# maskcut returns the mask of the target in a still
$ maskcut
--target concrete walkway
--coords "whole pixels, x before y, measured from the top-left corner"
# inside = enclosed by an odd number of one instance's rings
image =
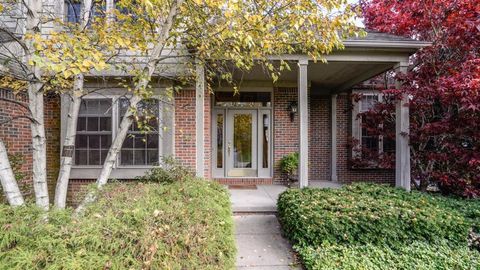
[[[273,213],[277,211],[276,205],[279,194],[280,194],[288,188],[282,185],[259,185],[252,189],[229,189],[233,212],[238,213],[254,212],[259,213]],[[310,187],[319,188],[337,188],[341,187],[341,184],[329,181],[310,181],[309,183]]]
[[[276,206],[278,197],[287,187],[280,185],[260,185],[250,188],[233,188],[229,189],[234,214],[235,228],[235,233],[237,248],[237,269],[270,270],[277,269],[281,270],[292,269],[303,269],[295,261],[294,253],[288,241],[282,237],[280,225],[275,214],[277,210]],[[337,188],[341,186],[340,184],[327,181],[311,181],[309,186],[319,188]]]
[[[235,226],[235,233],[237,248],[237,269],[270,270],[277,269],[281,270],[292,269],[302,269],[295,263],[294,254],[288,241],[282,237],[280,226],[275,215],[271,214],[256,214],[254,215],[238,215],[234,216]]]
[[[280,185],[259,185],[254,189],[229,189],[233,212],[237,213],[246,212],[276,212],[277,209],[276,206],[278,195],[287,189],[287,187]]]

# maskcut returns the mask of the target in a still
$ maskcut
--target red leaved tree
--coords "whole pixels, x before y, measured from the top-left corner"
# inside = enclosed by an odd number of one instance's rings
[[[437,184],[443,193],[456,194],[467,197],[480,197],[480,0],[365,0],[360,3],[364,13],[366,28],[433,42],[433,45],[420,51],[411,58],[412,64],[407,74],[396,76],[403,82],[401,90],[385,90],[394,97],[399,91],[408,93],[411,98],[409,103],[411,116],[410,139],[412,150],[412,178],[419,189],[425,190],[429,184]],[[364,123],[365,127],[383,136],[392,137],[391,129],[378,129],[378,122],[388,126],[392,124],[394,108],[391,104],[379,104],[370,111],[365,113],[371,121]]]

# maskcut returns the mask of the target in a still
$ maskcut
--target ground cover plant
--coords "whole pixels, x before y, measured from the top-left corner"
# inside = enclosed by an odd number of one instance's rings
[[[355,184],[338,189],[290,189],[280,195],[278,202],[279,219],[286,235],[294,244],[307,269],[480,269],[480,254],[477,247],[469,239],[474,233],[478,233],[480,222],[480,201],[457,199],[438,196],[417,192],[408,193],[403,190],[375,184]]]
[[[101,194],[98,201],[88,207],[82,217],[74,219],[68,210],[48,212],[48,222],[44,221],[45,212],[32,206],[23,206],[14,208],[0,204],[0,269],[230,269],[234,268],[235,248],[230,203],[226,190],[216,183],[191,178],[171,183],[151,183],[143,181],[128,184],[118,183],[109,185]]]

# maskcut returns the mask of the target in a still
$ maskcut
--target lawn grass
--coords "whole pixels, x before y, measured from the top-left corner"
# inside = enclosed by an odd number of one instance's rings
[[[402,190],[380,185],[368,184],[356,184],[337,189],[290,189],[280,195],[278,202],[279,218],[285,233],[302,259],[307,269],[480,269],[479,252],[473,247],[469,247],[467,240],[471,230],[478,231],[480,219],[480,202],[441,197],[417,192],[408,193]]]
[[[77,220],[73,219],[70,211],[53,211],[49,214],[47,223],[42,217],[42,212],[33,206],[13,208],[4,205],[0,206],[0,269],[233,269],[235,260],[235,246],[230,203],[227,191],[222,186],[209,181],[193,179],[171,183],[153,183],[109,184],[97,202],[88,207],[83,217]]]

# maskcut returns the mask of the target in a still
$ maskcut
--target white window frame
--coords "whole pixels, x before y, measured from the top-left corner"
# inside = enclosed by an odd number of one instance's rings
[[[163,138],[164,129],[162,128],[163,112],[161,105],[162,102],[160,101],[158,96],[154,97],[151,98],[159,100],[157,105],[158,107],[158,120],[157,118],[158,124],[158,129],[159,127],[158,134],[158,160],[159,164],[161,163],[163,155],[163,143],[162,136]],[[121,162],[121,153],[123,146],[123,144],[118,154],[116,164],[116,168],[132,168],[149,169],[157,166],[159,165],[122,165]],[[114,127],[114,129],[118,129],[120,122],[120,111],[119,109],[120,103],[119,103],[122,98],[119,98],[117,103],[115,105],[117,108],[115,117],[117,118],[117,126]],[[126,136],[130,136],[128,134],[131,131],[128,131]]]
[[[361,110],[362,106],[362,101],[361,99],[357,101],[352,100],[353,104],[352,117],[352,137],[359,142],[359,147],[362,148],[363,146],[362,140],[363,136],[362,131],[362,119],[358,117],[358,114],[363,112],[365,112]],[[377,96],[377,102],[383,102],[383,95],[380,91],[368,90],[356,90],[352,92],[355,94],[360,94],[364,96]],[[378,142],[378,149],[380,155],[384,152],[383,145],[384,139],[382,135],[379,135]],[[352,157],[361,158],[361,153],[352,148]],[[381,127],[381,124],[378,125]]]
[[[110,98],[104,97],[106,98],[84,98],[81,100],[109,100],[112,104],[110,109],[111,123],[111,130],[109,135],[111,135],[111,139],[113,140],[114,136],[114,130],[113,121],[114,117],[113,112],[113,103],[114,101]],[[103,167],[100,165],[89,165],[91,164],[85,165],[79,165],[75,164],[76,162],[75,158],[73,158],[73,163],[75,167],[85,167],[94,168]],[[108,135],[106,134],[102,134],[101,131],[96,131],[98,132],[89,134],[88,131],[83,131],[79,134],[77,130],[76,134],[79,135]],[[76,148],[76,143],[75,141],[75,146],[74,157],[75,157],[77,149]],[[102,117],[99,115],[95,115],[95,117]],[[88,124],[86,121],[86,126],[88,130]],[[87,151],[89,151],[89,147],[87,144]],[[101,159],[101,154],[100,156],[100,161]],[[87,143],[88,145],[88,140]]]
[[[175,113],[174,100],[172,96],[172,105],[170,106],[163,102],[160,93],[152,96],[153,99],[158,99],[159,109],[159,152],[158,152],[160,164],[165,152],[169,151],[168,156],[175,156],[175,127],[174,129]],[[85,99],[112,99],[112,143],[118,131],[119,121],[119,105],[118,101],[124,97],[125,89],[116,88],[112,88],[101,93],[91,93],[83,97]],[[120,165],[120,155],[118,155],[111,174],[111,179],[132,179],[145,174],[148,170],[159,166],[153,165]],[[71,179],[96,179],[103,166],[101,165],[72,165]],[[61,108],[61,150],[65,136],[66,120],[66,116],[70,103],[68,98],[62,95]],[[165,118],[164,111],[168,111],[170,118]],[[163,139],[167,133],[172,133],[168,139]],[[157,92],[163,92],[165,89],[157,88]],[[169,108],[162,107],[162,105],[171,107]],[[162,128],[165,126],[169,127],[168,129]],[[115,94],[116,91],[120,94]]]

